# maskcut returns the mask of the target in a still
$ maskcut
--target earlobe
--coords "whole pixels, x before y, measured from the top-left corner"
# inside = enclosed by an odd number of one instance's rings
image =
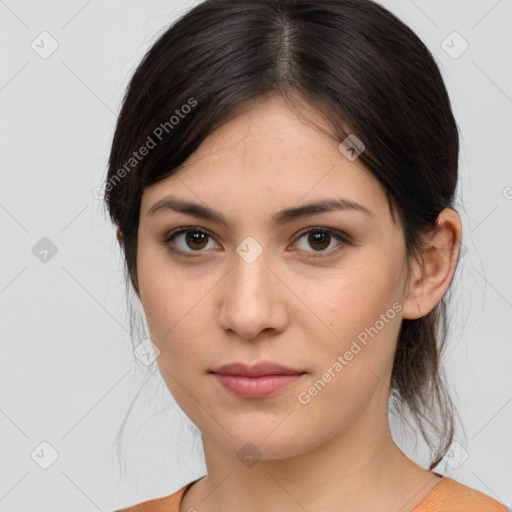
[[[422,293],[421,287],[423,280],[423,274],[424,262],[415,261],[411,273],[411,275],[407,284],[407,291],[403,301],[402,316],[405,319],[415,319],[423,316],[420,298]]]
[[[462,228],[458,213],[447,207],[439,214],[435,228],[428,236],[429,240],[421,256],[421,262],[417,262],[411,274],[411,278],[408,284],[408,292],[403,302],[403,319],[416,319],[424,316],[434,309],[446,292],[452,280],[457,263],[461,240]]]
[[[119,229],[121,228],[117,228],[116,232],[116,236],[118,241],[120,245],[123,245],[124,241],[124,238],[121,230]]]

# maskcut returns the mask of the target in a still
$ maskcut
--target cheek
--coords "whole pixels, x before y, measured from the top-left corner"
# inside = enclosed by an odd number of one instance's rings
[[[309,280],[305,284],[301,299],[334,333],[345,338],[349,335],[355,336],[366,327],[374,324],[376,320],[390,308],[398,295],[396,287],[390,274],[386,269],[378,268],[376,264],[366,264],[358,268],[345,269],[338,274],[332,272],[327,276]]]
[[[354,277],[330,290],[327,298],[318,296],[318,302],[311,308],[324,311],[322,320],[334,331],[335,335],[314,336],[312,330],[308,338],[315,341],[309,345],[314,355],[313,361],[315,372],[301,390],[304,401],[310,400],[310,404],[304,406],[305,413],[311,416],[311,421],[322,416],[335,430],[339,425],[350,423],[377,391],[385,394],[392,369],[396,340],[400,324],[400,317],[385,284]],[[313,302],[314,298],[310,293],[310,298]],[[361,286],[355,287],[355,282]]]
[[[145,289],[141,290],[141,296],[145,313],[150,331],[155,340],[164,347],[182,340],[189,345],[199,340],[200,336],[204,336],[209,317],[205,309],[207,305],[205,298],[208,292],[208,288],[199,285],[191,291],[183,289],[191,285],[187,282],[182,284],[175,280],[167,282],[162,279],[149,281]]]
[[[151,339],[160,349],[159,365],[164,365],[172,374],[182,371],[186,362],[197,358],[200,353],[207,348],[200,344],[208,343],[205,333],[212,332],[212,315],[208,305],[208,295],[214,283],[203,276],[198,276],[179,267],[157,257],[152,258],[142,254],[139,262],[139,279],[141,300]]]
[[[354,266],[349,270],[345,269],[337,275],[330,274],[329,278],[312,280],[307,289],[307,293],[302,295],[304,301],[322,322],[322,336],[314,335],[313,325],[318,326],[316,318],[309,312],[307,317],[312,319],[308,326],[303,323],[303,327],[309,330],[308,337],[316,355],[318,376],[323,381],[322,375],[329,370],[336,376],[328,385],[330,392],[324,395],[325,400],[330,393],[339,393],[344,394],[347,389],[360,389],[360,395],[353,396],[347,401],[361,399],[373,390],[379,380],[386,382],[392,368],[396,341],[401,321],[400,313],[401,305],[395,300],[398,296],[393,272],[398,272],[379,261],[366,261],[364,265]],[[317,403],[329,403],[321,399]],[[326,374],[325,381],[331,378]],[[326,330],[325,326],[329,327],[330,332]]]
[[[196,294],[197,301],[197,288],[183,276],[178,265],[172,264],[171,258],[164,248],[156,247],[148,242],[145,246],[141,241],[137,258],[137,268],[141,300],[150,330],[155,337],[160,339],[166,336],[166,333],[171,333],[174,325],[182,318],[191,307],[188,296]]]

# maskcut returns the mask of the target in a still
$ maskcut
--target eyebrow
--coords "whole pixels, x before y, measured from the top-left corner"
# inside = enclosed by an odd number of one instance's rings
[[[290,208],[279,211],[272,216],[271,220],[273,227],[283,225],[302,218],[321,213],[336,211],[351,211],[360,213],[370,217],[375,218],[375,213],[364,206],[353,201],[343,198],[337,199],[328,199],[322,200],[297,207]],[[213,221],[228,227],[228,223],[222,214],[206,206],[192,202],[178,199],[174,197],[168,196],[155,203],[148,211],[146,216],[151,216],[162,210],[171,210],[196,217]]]

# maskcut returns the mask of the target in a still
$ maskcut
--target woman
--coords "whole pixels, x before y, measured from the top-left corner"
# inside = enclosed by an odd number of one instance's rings
[[[446,335],[445,301],[458,261],[462,228],[453,204],[458,175],[458,131],[443,80],[430,52],[409,28],[378,4],[368,0],[206,0],[178,20],[153,45],[134,74],[126,94],[113,141],[105,199],[124,252],[128,277],[143,307],[161,375],[177,403],[201,431],[208,474],[167,496],[124,509],[135,511],[248,511],[273,510],[414,512],[469,510],[501,512],[507,508],[496,500],[432,470],[453,447],[454,422],[452,406],[444,385],[440,358]],[[388,421],[389,400],[397,411],[413,416],[433,454],[428,470],[407,457],[392,439]]]

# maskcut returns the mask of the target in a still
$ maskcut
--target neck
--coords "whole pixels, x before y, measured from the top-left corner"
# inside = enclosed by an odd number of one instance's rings
[[[203,512],[215,511],[232,512],[243,510],[248,512],[265,510],[271,512],[286,510],[342,510],[346,512],[361,512],[369,510],[406,512],[413,509],[439,482],[439,477],[421,467],[405,456],[393,440],[389,427],[386,409],[381,412],[386,414],[385,421],[376,421],[362,416],[351,423],[350,428],[326,437],[325,442],[306,451],[284,458],[267,459],[264,454],[261,460],[243,461],[235,454],[225,450],[207,436],[203,436],[207,475],[191,488],[182,501],[181,511],[188,510],[192,507]],[[385,425],[380,430],[377,425]]]

